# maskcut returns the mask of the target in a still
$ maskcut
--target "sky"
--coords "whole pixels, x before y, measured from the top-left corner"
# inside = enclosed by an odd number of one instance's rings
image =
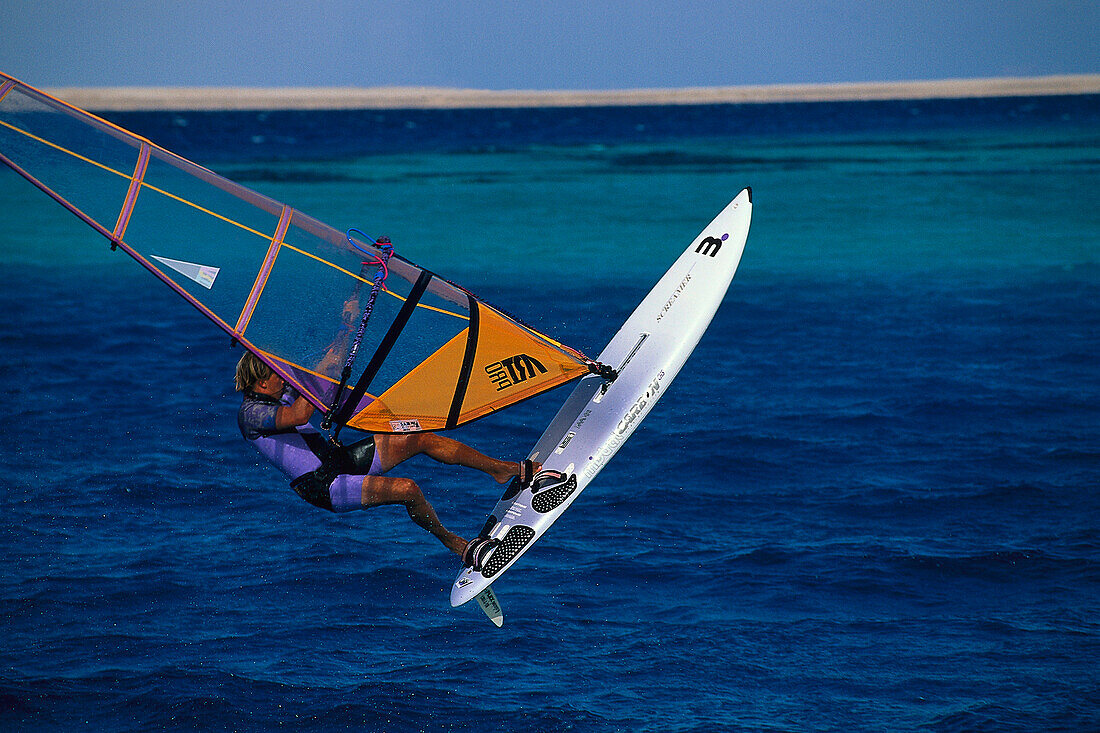
[[[307,3],[279,0],[0,0],[0,70],[34,86],[430,86],[487,89],[594,90],[972,78],[1100,73],[1100,3],[1096,0],[751,0],[510,0],[313,0]]]

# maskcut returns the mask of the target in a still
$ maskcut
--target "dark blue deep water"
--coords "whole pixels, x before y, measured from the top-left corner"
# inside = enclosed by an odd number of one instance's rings
[[[589,353],[596,353],[685,244],[746,184],[754,187],[754,220],[743,262],[723,307],[686,368],[639,431],[542,542],[496,585],[507,619],[499,631],[472,605],[451,609],[446,598],[458,564],[396,508],[333,516],[306,506],[239,436],[231,372],[239,354],[215,328],[23,180],[0,170],[0,372],[9,427],[0,439],[0,623],[0,730],[733,731],[1100,731],[1100,98],[1068,98],[609,110],[119,115],[119,123],[337,226],[391,234],[399,251]],[[478,529],[500,491],[478,474],[417,460],[407,466],[449,526],[462,534]],[[457,437],[504,458],[525,454],[567,393],[560,390],[457,431]]]

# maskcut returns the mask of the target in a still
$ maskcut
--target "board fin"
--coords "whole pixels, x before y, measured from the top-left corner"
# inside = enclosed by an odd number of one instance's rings
[[[499,602],[491,588],[487,587],[476,596],[477,603],[493,624],[499,628],[503,626],[503,613]]]

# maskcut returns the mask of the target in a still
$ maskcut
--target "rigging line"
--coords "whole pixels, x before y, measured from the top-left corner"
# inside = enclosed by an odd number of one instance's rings
[[[349,244],[359,251],[368,256],[374,257],[375,255],[359,246],[354,240],[351,235],[353,232],[359,234],[376,246],[379,246],[379,240],[374,239],[361,230],[353,227],[347,230],[346,237]]]
[[[369,363],[346,400],[340,407],[334,418],[338,432],[347,421],[377,374],[401,333],[411,317],[419,300],[427,289],[434,274],[427,271],[422,271],[404,304],[377,348]]]
[[[366,305],[363,309],[363,318],[359,323],[359,330],[355,334],[355,339],[352,343],[351,351],[348,355],[348,361],[344,366],[344,371],[351,373],[351,366],[359,352],[360,345],[363,341],[363,334],[366,330],[366,323],[374,312],[374,301],[378,296],[379,289],[386,289],[386,277],[390,274],[386,263],[394,252],[394,245],[389,243],[389,239],[384,237],[375,242],[382,251],[382,255],[371,255],[372,262],[363,262],[363,266],[377,264],[378,268],[374,274],[374,281],[371,285],[371,294],[366,297]],[[348,231],[348,241],[351,242],[351,232]]]
[[[346,239],[350,245],[371,259],[362,263],[364,267],[373,264],[377,264],[381,270],[374,275],[372,286],[371,304],[373,304],[373,299],[379,287],[383,290],[387,290],[385,283],[389,273],[388,266],[388,261],[393,253],[393,248],[388,237],[381,237],[377,240],[372,239],[360,230],[352,227],[346,234]],[[369,239],[381,250],[382,255],[376,255],[360,247],[351,236],[351,232],[356,232]],[[379,282],[379,275],[382,276]]]
[[[373,258],[373,262],[363,262],[364,268],[372,264],[377,264],[370,293],[355,337],[352,344],[342,372],[340,382],[326,415],[321,424],[322,430],[328,430],[331,426],[333,413],[339,405],[345,388],[351,375],[352,367],[356,358],[364,336],[367,324],[373,312],[374,304],[379,290],[385,288],[385,280],[388,274],[387,262],[393,252],[393,247],[388,238],[382,238],[376,243],[382,252],[378,256],[367,254]],[[350,229],[348,235],[348,241],[352,242]]]

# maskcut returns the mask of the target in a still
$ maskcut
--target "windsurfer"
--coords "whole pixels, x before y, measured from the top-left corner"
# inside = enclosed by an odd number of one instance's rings
[[[309,422],[314,412],[313,404],[289,389],[282,378],[252,353],[246,351],[238,363],[235,381],[237,390],[245,395],[237,418],[242,435],[291,479],[291,486],[304,500],[335,513],[386,505],[403,505],[415,523],[432,534],[450,550],[461,556],[468,545],[466,540],[445,528],[418,485],[409,478],[383,475],[409,458],[423,454],[441,463],[470,467],[490,475],[500,484],[517,477],[523,483],[528,483],[539,465],[526,461],[516,463],[491,458],[460,442],[434,433],[394,435],[378,434],[357,443],[340,448],[332,447]]]

